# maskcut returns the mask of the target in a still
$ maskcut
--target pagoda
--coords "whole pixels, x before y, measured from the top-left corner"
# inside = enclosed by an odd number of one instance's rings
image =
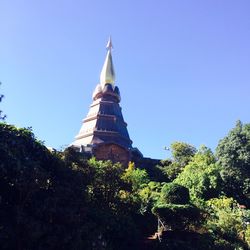
[[[83,121],[82,126],[78,134],[75,138],[75,141],[70,145],[82,152],[84,152],[96,157],[99,160],[111,160],[114,162],[120,162],[126,165],[133,155],[136,154],[142,157],[140,151],[136,148],[132,148],[132,143],[127,128],[127,123],[123,120],[122,110],[119,104],[121,100],[119,88],[115,84],[115,74],[112,56],[112,43],[110,38],[107,45],[107,53],[100,76],[100,82],[95,89],[92,96],[93,100],[86,118]]]

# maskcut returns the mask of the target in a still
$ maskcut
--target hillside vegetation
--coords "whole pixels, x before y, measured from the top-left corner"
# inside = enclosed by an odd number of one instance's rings
[[[219,141],[215,154],[204,145],[198,149],[184,142],[174,142],[171,146],[172,158],[163,160],[160,164],[149,169],[142,164],[130,162],[127,168],[118,163],[114,164],[110,161],[98,161],[94,158],[88,159],[83,155],[69,148],[62,152],[51,152],[44,146],[42,142],[37,140],[30,129],[19,128],[5,123],[0,123],[0,245],[2,250],[41,250],[70,249],[74,250],[103,249],[113,250],[138,249],[203,249],[249,249],[250,239],[250,124],[243,124],[239,121],[226,137]],[[155,234],[158,239],[148,237]]]

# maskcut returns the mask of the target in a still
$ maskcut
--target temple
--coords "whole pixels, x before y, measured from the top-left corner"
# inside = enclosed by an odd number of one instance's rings
[[[93,100],[86,118],[84,120],[81,128],[73,143],[70,145],[80,150],[78,151],[84,152],[96,157],[99,160],[111,160],[114,162],[119,162],[126,164],[134,157],[142,157],[142,155],[138,149],[132,147],[132,143],[127,128],[127,123],[123,120],[122,110],[119,104],[121,100],[119,89],[115,84],[115,74],[112,56],[112,42],[110,37],[107,46],[107,53],[103,67],[100,76],[100,82],[95,89],[92,96]]]

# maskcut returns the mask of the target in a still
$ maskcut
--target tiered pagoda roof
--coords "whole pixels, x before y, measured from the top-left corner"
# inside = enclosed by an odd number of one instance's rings
[[[116,144],[129,151],[132,147],[132,142],[130,139],[127,128],[127,123],[124,121],[121,108],[119,104],[121,99],[119,89],[115,84],[115,74],[113,62],[112,57],[112,43],[110,38],[107,45],[107,53],[106,57],[100,76],[100,83],[96,87],[93,93],[93,100],[86,118],[84,120],[81,128],[72,145],[75,147],[81,148],[94,147],[99,145],[108,144]]]

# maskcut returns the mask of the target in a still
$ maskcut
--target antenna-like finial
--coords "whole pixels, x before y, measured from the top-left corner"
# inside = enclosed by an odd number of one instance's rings
[[[105,85],[106,84],[112,84],[114,87],[115,79],[115,75],[113,63],[111,52],[111,51],[113,47],[111,39],[111,37],[110,36],[106,47],[108,51],[107,52],[106,58],[101,72],[100,78],[100,82],[103,88]]]
[[[111,36],[109,36],[109,39],[106,47],[110,52],[113,48],[113,44],[112,43]]]

